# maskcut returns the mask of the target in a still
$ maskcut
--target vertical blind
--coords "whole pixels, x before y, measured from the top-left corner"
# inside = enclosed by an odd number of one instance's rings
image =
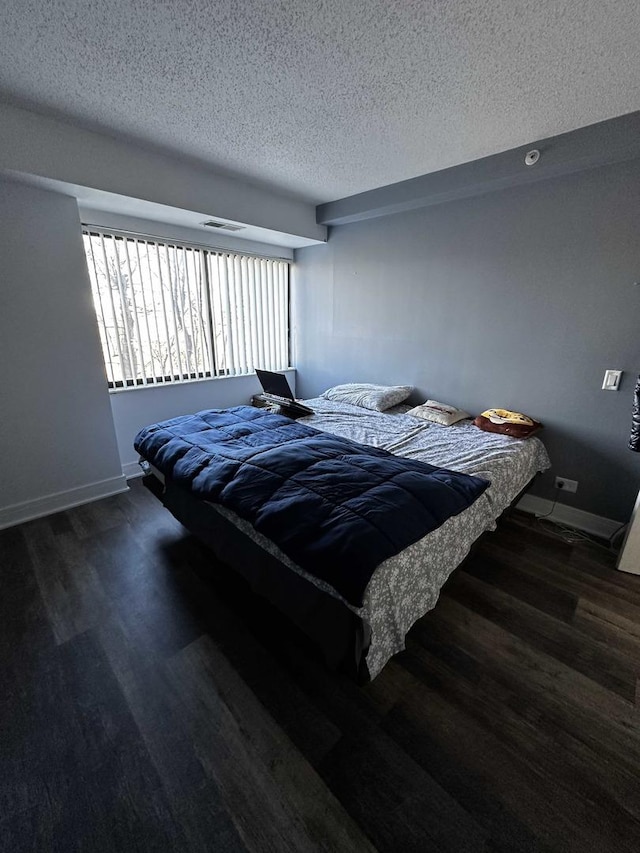
[[[110,232],[85,229],[83,235],[109,388],[123,388],[204,378],[248,374],[258,367],[279,371],[289,367],[289,266],[285,261],[221,252],[185,245],[160,243],[150,238],[125,236]]]

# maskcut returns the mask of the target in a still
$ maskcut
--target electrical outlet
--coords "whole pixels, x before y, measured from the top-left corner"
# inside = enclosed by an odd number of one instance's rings
[[[573,493],[577,492],[578,486],[578,481],[572,480],[564,477],[556,476],[555,479],[555,488],[563,491]]]

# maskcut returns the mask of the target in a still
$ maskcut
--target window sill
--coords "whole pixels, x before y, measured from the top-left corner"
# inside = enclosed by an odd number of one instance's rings
[[[109,395],[114,395],[139,391],[145,391],[172,388],[178,388],[187,385],[200,384],[212,382],[227,382],[230,380],[244,380],[252,378],[256,379],[255,371],[251,373],[190,379],[178,381],[135,385],[118,388],[108,388]],[[290,366],[279,371],[285,373],[290,372],[294,372],[295,368]]]

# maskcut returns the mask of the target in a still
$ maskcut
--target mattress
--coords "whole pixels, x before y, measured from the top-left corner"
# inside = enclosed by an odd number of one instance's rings
[[[399,456],[414,459],[487,479],[492,484],[471,506],[404,550],[379,565],[368,584],[361,607],[355,607],[344,600],[331,586],[307,573],[292,561],[272,542],[234,513],[215,504],[210,505],[269,553],[323,591],[338,599],[368,625],[371,631],[371,641],[365,657],[370,677],[374,678],[392,656],[404,648],[405,637],[414,622],[435,606],[440,590],[453,570],[461,563],[478,537],[484,532],[495,528],[497,519],[536,474],[551,466],[543,444],[536,437],[523,440],[481,431],[467,419],[447,428],[406,415],[406,407],[398,407],[390,412],[380,413],[343,403],[316,398],[304,401],[315,413],[299,420],[318,429],[387,450]]]

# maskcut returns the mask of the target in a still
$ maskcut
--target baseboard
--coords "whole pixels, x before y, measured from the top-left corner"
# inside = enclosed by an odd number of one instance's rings
[[[123,464],[122,467],[123,475],[128,479],[130,479],[144,476],[144,472],[137,461]]]
[[[122,475],[61,492],[51,494],[32,500],[0,508],[0,529],[6,528],[107,497],[124,492],[128,490],[125,476]]]
[[[533,515],[548,515],[548,521],[557,522],[608,540],[621,526],[620,522],[557,502],[554,509],[552,500],[538,497],[534,495],[526,494],[517,504],[518,509]]]

